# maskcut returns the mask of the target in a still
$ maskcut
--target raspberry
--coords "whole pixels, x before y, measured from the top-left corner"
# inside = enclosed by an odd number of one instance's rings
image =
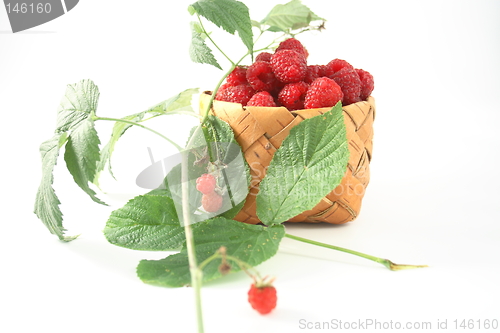
[[[293,50],[289,50],[285,49],[277,52],[271,57],[271,61],[270,63],[273,71],[277,79],[284,83],[291,83],[298,82],[303,80],[306,74],[307,66],[305,57]]]
[[[320,74],[322,70],[321,66],[317,65],[309,65],[311,66],[307,66],[307,69],[306,74],[304,80],[306,83],[310,84],[316,79],[325,75],[320,75]]]
[[[246,76],[249,84],[257,91],[270,91],[273,87],[277,81],[275,76],[272,71],[271,65],[268,62],[260,61],[255,62],[248,68]]]
[[[254,61],[255,62],[259,61],[270,62],[272,54],[268,52],[260,52],[256,57]]]
[[[251,86],[247,84],[235,86],[231,86],[226,83],[219,89],[216,95],[216,100],[243,104],[241,105],[245,106],[255,92]]]
[[[332,75],[337,72],[341,69],[345,67],[348,67],[354,69],[354,67],[346,61],[341,59],[335,59],[331,61],[326,65],[325,74],[325,76],[327,76],[331,78]]]
[[[369,97],[372,92],[374,88],[374,79],[372,75],[368,72],[361,69],[356,69],[356,71],[360,79],[361,83],[361,91],[360,98],[361,100],[365,100]]]
[[[287,84],[280,92],[278,96],[279,103],[280,103],[284,106],[289,110],[299,110],[304,108],[304,101],[309,85],[302,81],[300,82]]]
[[[228,76],[226,80],[226,82],[230,84],[232,86],[236,86],[241,84],[245,84],[247,83],[246,76],[247,67],[245,66],[237,66]]]
[[[215,177],[211,174],[202,174],[196,181],[196,186],[197,190],[204,194],[206,194],[210,193],[214,191],[216,186],[216,181]]]
[[[276,105],[273,98],[269,92],[265,91],[261,91],[253,95],[252,97],[247,104],[247,106],[252,106],[271,107],[276,107]]]
[[[360,98],[361,90],[361,81],[355,69],[350,67],[345,67],[336,72],[331,77],[341,88],[344,95],[342,102],[344,106],[347,105],[358,102],[362,99]]]
[[[223,200],[222,196],[217,193],[213,191],[212,192],[205,194],[202,195],[202,197],[201,202],[203,207],[206,212],[211,213],[217,212],[222,206]]]
[[[305,109],[319,108],[326,107],[330,107],[334,106],[337,102],[342,100],[343,94],[341,89],[339,85],[333,80],[327,77],[322,77],[315,80],[310,86],[306,94],[304,105]]]
[[[290,38],[280,43],[275,52],[279,52],[279,51],[287,49],[288,50],[293,50],[301,54],[307,59],[309,54],[308,53],[307,49],[304,47],[300,41],[294,38]]]
[[[276,290],[274,286],[270,285],[259,287],[252,283],[250,290],[248,292],[248,300],[253,309],[257,310],[261,314],[267,314],[271,312],[276,306],[277,302],[277,295]]]

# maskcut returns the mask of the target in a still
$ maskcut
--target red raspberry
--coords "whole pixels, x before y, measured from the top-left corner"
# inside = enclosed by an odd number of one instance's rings
[[[261,286],[263,287],[258,287],[254,284],[252,284],[250,289],[248,292],[248,300],[253,309],[257,310],[261,314],[267,314],[271,312],[276,306],[277,302],[277,295],[275,287],[271,285]]]
[[[197,190],[204,194],[206,194],[210,193],[214,191],[216,186],[216,181],[215,177],[211,174],[202,174],[196,181],[196,186]]]
[[[236,86],[241,84],[245,84],[247,83],[246,76],[247,66],[237,66],[228,76],[226,80],[226,82],[230,84],[232,86]]]
[[[372,92],[374,88],[374,79],[372,75],[368,72],[361,69],[356,69],[356,71],[361,81],[361,91],[360,98],[361,100],[365,100],[369,97]]]
[[[342,102],[343,106],[358,102],[362,99],[360,98],[361,90],[361,81],[355,69],[350,67],[345,67],[336,72],[331,77],[341,88],[344,95]]]
[[[224,84],[218,91],[216,95],[216,100],[243,104],[241,105],[245,106],[255,92],[251,86],[247,84],[235,86],[231,86],[228,84]]]
[[[256,57],[254,61],[255,62],[259,61],[270,62],[272,54],[268,52],[260,52]]]
[[[297,110],[304,109],[304,101],[309,85],[302,81],[300,82],[287,84],[280,92],[278,96],[278,101],[289,110]]]
[[[323,76],[327,76],[331,78],[332,75],[337,72],[341,69],[345,67],[354,68],[351,64],[344,60],[340,59],[334,59],[327,64],[325,70],[325,75]]]
[[[307,59],[309,54],[307,50],[302,44],[300,41],[294,38],[290,38],[280,43],[275,52],[279,52],[279,51],[287,49],[288,50],[293,50],[301,54]]]
[[[276,107],[276,103],[275,103],[273,98],[269,92],[265,91],[261,91],[253,95],[252,97],[247,104],[247,106],[252,106],[271,107]]]
[[[202,195],[201,203],[205,211],[209,213],[214,213],[218,211],[222,206],[223,200],[222,196],[217,193],[215,191],[205,194]]]
[[[316,79],[325,75],[320,75],[322,70],[321,66],[317,65],[309,65],[311,66],[307,66],[307,69],[306,74],[304,80],[304,82],[310,84]]]
[[[271,65],[268,62],[260,61],[255,62],[248,68],[246,76],[249,84],[257,91],[271,91],[277,81],[275,76],[272,71]]]
[[[306,109],[318,108],[327,107],[333,107],[337,102],[342,100],[343,96],[342,90],[338,84],[333,80],[327,77],[322,77],[315,80],[310,86],[306,94],[304,105]]]
[[[298,82],[303,80],[306,74],[307,68],[306,60],[304,56],[300,54],[293,50],[289,50],[285,49],[277,52],[271,57],[271,61],[270,63],[273,71],[277,79],[284,83],[291,83]]]

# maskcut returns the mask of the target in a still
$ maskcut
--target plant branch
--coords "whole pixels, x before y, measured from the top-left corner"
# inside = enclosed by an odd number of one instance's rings
[[[287,233],[285,237],[306,243],[339,251],[351,254],[373,261],[381,264],[393,271],[408,269],[429,267],[426,265],[412,265],[396,264],[389,260],[373,256],[356,251],[336,246],[328,244],[315,241],[297,236],[291,235]]]
[[[184,149],[167,137],[160,133],[146,126],[136,122],[123,119],[106,117],[98,117],[94,116],[93,119],[94,121],[99,120],[112,121],[125,123],[143,128],[157,135],[166,140],[180,151]]]

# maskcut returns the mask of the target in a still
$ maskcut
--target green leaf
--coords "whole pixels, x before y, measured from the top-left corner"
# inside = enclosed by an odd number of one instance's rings
[[[149,116],[148,120],[158,116],[172,114],[181,113],[185,111],[189,112],[193,110],[191,103],[194,94],[198,93],[198,89],[194,88],[184,90],[184,91],[170,98],[155,105],[144,111],[124,117],[121,119],[137,122],[145,121],[144,117]],[[96,173],[93,182],[95,185],[99,185],[99,178],[100,174],[107,165],[112,176],[111,157],[116,144],[123,134],[134,125],[122,122],[115,122],[110,139],[100,152],[101,156],[96,169]]]
[[[92,80],[83,80],[75,84],[68,85],[64,96],[61,101],[58,111],[57,120],[56,133],[66,132],[78,126],[83,121],[88,118],[91,114],[95,114],[99,97],[99,90]]]
[[[327,113],[304,120],[298,125],[291,129],[290,133],[276,152],[267,171],[266,175],[260,184],[260,190],[257,196],[257,214],[261,221],[266,224],[281,223],[305,211],[313,208],[319,201],[339,184],[345,173],[349,155],[344,119],[340,102]]]
[[[96,165],[100,158],[99,149],[100,142],[96,131],[94,127],[94,122],[89,116],[88,118],[79,123],[72,131],[66,144],[64,157],[67,167],[74,179],[81,189],[85,191],[94,201],[101,204],[106,204],[96,197],[96,193],[90,188],[89,183],[92,182],[96,173]]]
[[[302,4],[300,0],[293,0],[285,4],[276,5],[266,17],[261,22],[262,24],[271,26],[270,31],[279,31],[278,29],[285,31],[303,28],[309,26],[310,22],[318,20],[324,20],[311,11],[308,7]]]
[[[234,34],[236,30],[239,36],[250,52],[253,50],[253,36],[251,20],[249,14],[248,7],[241,2],[233,0],[199,0],[191,5],[188,10],[192,13],[194,11],[219,27],[221,27],[229,33]]]
[[[59,207],[60,202],[52,186],[53,182],[53,171],[57,161],[60,147],[63,145],[67,138],[67,133],[61,133],[55,135],[50,139],[42,143],[40,147],[40,151],[42,160],[42,179],[37,192],[36,196],[34,212],[37,216],[45,225],[51,233],[57,235],[62,241],[70,241],[79,236],[65,236],[64,234],[65,230],[62,223],[63,220],[61,211]]]
[[[145,194],[131,199],[126,205],[119,209],[112,212],[106,224],[104,231],[104,235],[111,244],[135,250],[160,251],[179,250],[185,241],[184,230],[180,225],[176,210],[172,199],[167,189],[158,189]]]
[[[199,32],[199,25],[195,22],[191,22],[192,36],[191,43],[189,49],[189,54],[192,61],[197,63],[214,65],[217,68],[222,70],[222,68],[217,61],[214,56],[210,48],[206,44],[204,38],[206,35]]]
[[[219,217],[208,221],[198,223],[193,231],[193,235],[196,246],[196,256],[198,265],[214,254],[221,246],[225,246],[228,254],[252,266],[256,266],[275,255],[279,249],[279,244],[285,233],[284,226],[276,225],[268,227],[247,224]],[[168,287],[180,287],[189,285],[191,280],[186,245],[181,252],[160,260],[142,260],[137,267],[137,274],[142,281],[149,284]],[[221,262],[220,259],[215,259],[206,265],[203,270],[203,282],[209,281],[222,276],[218,269]],[[239,271],[240,267],[236,264],[231,262],[233,272]]]

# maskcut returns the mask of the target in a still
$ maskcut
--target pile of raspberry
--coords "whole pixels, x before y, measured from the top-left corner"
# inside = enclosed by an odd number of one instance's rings
[[[366,100],[374,89],[374,78],[369,72],[355,68],[345,60],[337,59],[332,60],[326,65],[307,65],[308,52],[301,42],[294,38],[290,38],[280,43],[274,54],[263,52],[257,55],[253,64],[249,66],[237,66],[217,92],[215,99],[228,102],[239,103],[245,106],[257,106],[272,107],[283,106],[290,110],[294,110],[331,107],[341,100],[343,106]]]

